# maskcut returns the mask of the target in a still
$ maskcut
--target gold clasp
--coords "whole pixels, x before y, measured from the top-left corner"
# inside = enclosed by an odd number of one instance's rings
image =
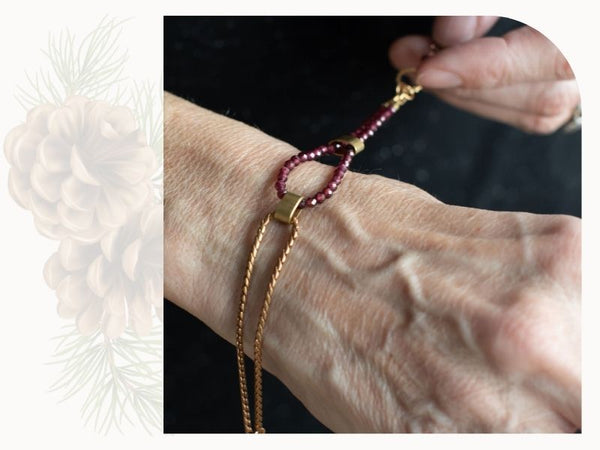
[[[408,68],[400,70],[396,77],[396,93],[392,99],[384,103],[385,107],[392,106],[396,110],[406,103],[408,101],[413,100],[416,94],[422,90],[422,86],[418,85],[413,85],[406,82],[403,79],[408,73],[415,72],[416,68]]]

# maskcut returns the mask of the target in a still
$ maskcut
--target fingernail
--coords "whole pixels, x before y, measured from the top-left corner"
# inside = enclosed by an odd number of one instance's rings
[[[457,75],[453,73],[440,70],[431,69],[423,72],[417,76],[416,82],[424,87],[436,89],[450,88],[454,88],[462,85],[462,79]]]

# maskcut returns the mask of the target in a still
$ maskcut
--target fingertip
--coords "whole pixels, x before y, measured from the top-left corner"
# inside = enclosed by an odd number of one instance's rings
[[[478,21],[477,23],[476,36],[479,37],[485,35],[495,24],[499,18],[498,16],[477,16]]]
[[[432,40],[424,36],[411,35],[400,38],[393,42],[389,49],[389,58],[392,65],[397,69],[402,69],[412,67],[418,67],[423,57],[429,53]]]
[[[499,18],[495,16],[448,16],[446,17],[438,17],[434,22],[432,33],[433,39],[436,44],[442,47],[447,47],[460,44],[484,35],[494,24]]]

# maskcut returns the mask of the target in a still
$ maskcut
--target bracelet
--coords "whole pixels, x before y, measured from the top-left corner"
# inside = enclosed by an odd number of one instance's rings
[[[264,333],[273,292],[282,269],[298,236],[298,219],[300,210],[317,206],[332,196],[339,186],[354,156],[363,150],[365,141],[371,136],[403,105],[421,91],[421,86],[408,84],[403,79],[405,75],[415,69],[405,69],[398,73],[396,79],[396,92],[393,98],[386,102],[354,132],[332,140],[327,145],[323,145],[309,151],[301,152],[285,161],[278,174],[275,188],[279,201],[274,211],[266,215],[259,225],[248,259],[242,287],[236,327],[236,349],[242,411],[243,426],[246,433],[266,433],[263,424],[262,395],[262,353]],[[248,291],[258,251],[268,225],[273,219],[285,225],[291,225],[291,232],[288,240],[277,261],[266,291],[255,334],[254,348],[254,428],[251,419],[244,356],[243,337]],[[332,177],[325,187],[313,196],[305,198],[300,195],[287,191],[286,184],[289,175],[294,168],[305,162],[314,160],[326,154],[334,154],[340,156],[340,161],[333,173]]]

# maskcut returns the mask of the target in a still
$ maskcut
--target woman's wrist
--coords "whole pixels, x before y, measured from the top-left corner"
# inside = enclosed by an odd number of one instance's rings
[[[203,321],[224,338],[232,342],[242,279],[250,247],[259,222],[278,202],[274,186],[279,166],[298,150],[249,126],[206,110],[166,92],[165,106],[165,296]],[[324,303],[333,283],[339,293],[342,284],[352,283],[346,273],[357,261],[370,268],[379,265],[399,237],[395,231],[408,216],[403,213],[412,209],[412,214],[426,214],[427,204],[440,205],[437,200],[416,187],[379,176],[348,172],[341,186],[327,204],[302,213],[300,240],[281,277],[276,293],[277,303],[302,301],[299,294],[321,291]],[[261,262],[251,286],[248,316],[249,323],[255,323],[268,278],[288,232],[284,227],[274,227],[268,231],[258,257]],[[289,183],[291,190],[300,193],[314,192],[329,179],[333,168],[316,161],[297,169]],[[278,305],[274,305],[269,323],[270,328],[276,327]],[[318,272],[325,264],[331,280],[321,279]],[[269,339],[266,340],[265,365],[269,368]],[[384,240],[386,246],[370,245],[369,240]],[[338,255],[335,259],[326,260],[334,248]],[[252,336],[247,334],[247,351]],[[319,287],[311,286],[318,279]],[[358,248],[362,255],[354,254]]]
[[[273,186],[280,165],[298,150],[249,126],[211,112],[170,94],[165,93],[165,296],[204,321],[223,337],[232,342],[234,335],[234,321],[246,258],[257,225],[264,215],[273,210],[278,200]],[[309,239],[319,247],[328,248],[337,234],[344,232],[341,228],[358,224],[341,223],[342,210],[348,207],[371,210],[373,205],[383,202],[401,184],[378,176],[368,176],[348,172],[341,187],[328,204],[304,214],[314,216],[302,223],[302,240]],[[314,162],[295,173],[290,186],[303,186],[297,191],[306,192],[315,190],[329,178],[333,168]],[[272,267],[286,234],[284,229],[275,229],[269,232],[259,256],[267,267]],[[253,293],[258,294],[266,283],[269,270],[257,270]],[[310,274],[310,268],[294,267],[294,257],[284,272],[300,274],[299,280]],[[282,286],[289,282],[287,275],[282,275]],[[254,318],[255,311],[250,311],[250,321]],[[368,197],[370,204],[363,204]],[[418,190],[407,185],[407,189]]]

